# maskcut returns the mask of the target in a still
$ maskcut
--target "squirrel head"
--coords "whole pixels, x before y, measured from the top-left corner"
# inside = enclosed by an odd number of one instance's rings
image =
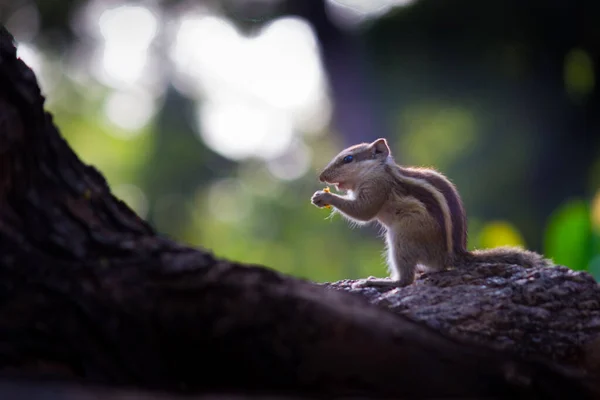
[[[360,182],[371,177],[379,170],[383,171],[385,164],[391,160],[391,152],[385,138],[380,138],[371,143],[363,143],[352,146],[344,150],[334,157],[332,161],[328,164],[319,176],[319,181],[329,184],[335,184],[340,190],[352,190]]]

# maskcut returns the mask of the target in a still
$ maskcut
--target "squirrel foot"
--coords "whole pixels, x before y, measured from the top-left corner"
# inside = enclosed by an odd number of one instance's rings
[[[411,283],[406,283],[399,280],[393,280],[384,278],[384,279],[372,277],[367,278],[359,280],[352,285],[353,288],[378,287],[402,287],[407,286]]]

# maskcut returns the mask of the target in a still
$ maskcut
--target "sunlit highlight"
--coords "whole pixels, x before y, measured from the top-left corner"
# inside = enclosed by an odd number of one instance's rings
[[[593,92],[595,85],[594,63],[592,58],[588,52],[580,48],[575,48],[568,52],[565,57],[564,66],[564,74],[565,86],[568,94],[573,100],[578,100],[587,96]]]
[[[155,110],[154,102],[150,96],[142,93],[138,94],[130,92],[114,92],[108,96],[105,105],[105,113],[108,119],[114,124],[125,131],[115,131],[111,133],[118,136],[130,138],[136,135],[140,129],[146,125],[154,114]]]
[[[257,106],[250,103],[236,102],[231,101],[218,103],[207,102],[202,104],[198,115],[201,135],[206,144],[218,153],[235,160],[256,156],[267,159],[275,157],[283,153],[290,144],[293,134],[289,119],[270,108]]]
[[[146,7],[125,5],[105,10],[99,18],[99,28],[104,41],[102,64],[104,75],[101,77],[105,83],[117,87],[134,84],[142,75],[147,62],[148,49],[157,32],[158,24],[156,16]]]
[[[44,59],[44,55],[32,45],[24,43],[17,43],[17,57],[21,59],[35,74],[41,89],[45,95],[56,85],[56,78],[54,78],[46,73],[50,72],[48,62]]]
[[[363,0],[327,0],[325,4],[328,15],[336,24],[343,28],[355,28],[365,21],[380,17],[387,13],[395,7],[405,7],[415,2],[417,0],[371,0],[367,1]]]
[[[40,72],[42,66],[41,57],[37,50],[33,47],[27,44],[19,43],[17,47],[17,57],[23,60],[23,62],[29,66],[36,74]]]
[[[248,37],[241,35],[229,21],[214,15],[186,16],[181,20],[171,55],[176,67],[175,85],[183,93],[206,103],[201,106],[198,120],[201,137],[213,150],[227,157],[238,160],[250,157],[274,158],[283,153],[289,145],[294,134],[298,132],[319,131],[329,122],[330,108],[325,89],[326,84],[315,35],[310,25],[300,18],[292,17],[280,18],[268,24],[256,36]]]

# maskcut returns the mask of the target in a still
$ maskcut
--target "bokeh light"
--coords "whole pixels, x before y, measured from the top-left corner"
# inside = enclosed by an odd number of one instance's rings
[[[512,246],[525,247],[524,239],[515,226],[507,221],[493,221],[484,225],[479,234],[479,241],[481,248],[491,248],[501,246]]]
[[[42,55],[36,50],[34,46],[23,43],[20,43],[17,49],[17,57],[21,58],[30,68],[38,74],[42,74]]]
[[[148,61],[148,50],[157,32],[158,24],[156,15],[146,7],[139,5],[123,5],[107,9],[101,14],[98,22],[101,35],[104,40],[102,60],[102,72],[98,75],[104,83],[119,88],[125,85],[131,85],[137,82],[143,75]]]
[[[201,104],[198,114],[199,132],[205,143],[213,150],[231,159],[240,160],[253,156],[268,159],[281,155],[287,148],[291,142],[293,135],[291,121],[278,111],[268,107],[262,107],[242,102],[232,101],[222,103],[215,103],[208,101]]]
[[[335,23],[342,28],[355,29],[362,23],[375,18],[381,17],[395,7],[401,7],[408,6],[417,0],[373,0],[369,1],[357,0],[326,0],[326,6],[328,14]]]
[[[307,173],[310,167],[311,155],[311,149],[298,140],[296,140],[294,144],[288,147],[286,152],[275,158],[268,161],[268,169],[273,176],[283,180],[290,181],[298,179]]]
[[[21,2],[22,5],[9,15],[4,25],[19,43],[29,43],[35,39],[40,27],[40,17],[38,9],[34,3],[30,2]]]
[[[565,57],[564,74],[565,85],[567,92],[571,98],[577,101],[589,95],[593,91],[595,84],[594,64],[592,59],[586,51],[580,48],[575,48],[568,52]]]
[[[302,133],[321,130],[327,123],[330,110],[326,93],[326,84],[315,35],[312,29],[304,20],[294,17],[280,17],[262,27],[260,31],[250,37],[242,36],[231,22],[217,15],[202,14],[193,16],[186,16],[181,19],[171,57],[176,67],[175,86],[187,95],[200,101],[198,116],[198,125],[200,136],[209,147],[223,156],[236,160],[252,157],[272,158],[283,154],[290,145],[294,136]]]
[[[108,119],[114,124],[123,129],[110,132],[120,137],[132,137],[139,133],[141,128],[147,124],[155,112],[155,107],[152,96],[147,93],[130,91],[126,92],[115,91],[108,96],[105,105],[105,112]]]

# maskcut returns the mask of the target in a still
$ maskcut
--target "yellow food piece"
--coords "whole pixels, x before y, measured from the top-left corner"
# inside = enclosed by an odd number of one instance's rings
[[[330,191],[329,187],[326,187],[322,190],[325,192],[330,193]],[[323,206],[326,207],[324,208],[331,209],[331,206],[327,204],[328,205]]]

